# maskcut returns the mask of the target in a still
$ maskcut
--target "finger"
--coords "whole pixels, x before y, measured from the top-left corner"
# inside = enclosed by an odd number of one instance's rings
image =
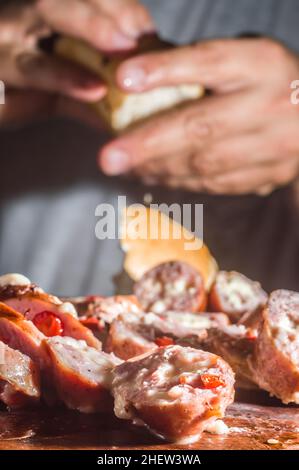
[[[148,121],[110,143],[101,150],[99,157],[99,163],[103,171],[108,174],[118,174],[126,172],[152,159],[159,158],[168,158],[177,153],[193,153],[211,145],[212,142],[225,137],[250,130],[251,123],[247,116],[251,113],[256,114],[256,98],[250,94],[237,94],[205,98],[200,102],[186,106],[182,109],[170,111]],[[259,116],[256,116],[255,125],[259,126]]]
[[[148,161],[142,165],[136,167],[134,171],[137,176],[142,177],[158,177],[176,176],[182,178],[194,175],[194,169],[192,165],[190,154],[180,153],[178,154],[174,154],[167,158],[161,158],[153,160]]]
[[[130,37],[135,39],[144,34],[155,32],[155,26],[148,10],[137,0],[114,0],[112,3],[111,0],[94,0],[94,3],[99,5],[100,9],[113,18],[113,19],[123,33]]]
[[[262,197],[265,197],[269,195],[275,190],[275,186],[271,184],[267,184],[269,185],[265,185],[260,188],[256,190],[256,194]]]
[[[266,164],[278,161],[281,157],[276,146],[276,142],[271,132],[261,129],[261,130],[231,137],[215,142],[209,147],[205,148],[201,151],[196,153],[192,158],[191,167],[198,175],[207,176],[219,175],[241,169],[254,166],[252,165]],[[261,155],[264,160],[261,162]]]
[[[272,187],[278,187],[286,185],[295,178],[298,173],[298,159],[294,158],[285,162],[281,162],[274,164],[254,166],[222,175],[209,178],[202,178],[200,184],[203,191],[216,194],[242,194],[255,193],[262,187],[272,185]]]
[[[197,176],[191,176],[184,178],[182,178],[171,176],[167,177],[155,178],[155,185],[164,186],[171,189],[188,191],[191,192],[203,192],[202,178]],[[143,177],[142,182],[147,186],[147,177]]]
[[[194,46],[188,46],[164,52],[146,54],[128,60],[120,65],[117,75],[117,79],[119,86],[127,90],[141,92],[155,87],[177,85],[184,83],[198,83],[207,88],[217,91],[230,91],[237,88],[244,87],[254,81],[255,74],[251,74],[253,65],[260,68],[265,66],[261,59],[263,57],[265,63],[265,40],[241,40],[223,39],[202,42]],[[261,58],[257,59],[257,49]],[[269,54],[267,65],[272,54]]]
[[[147,161],[142,165],[136,167],[135,172],[139,177],[148,176],[160,178],[175,177],[179,180],[194,176],[203,177],[210,177],[220,175],[244,168],[251,167],[255,164],[264,164],[277,161],[281,157],[276,154],[275,143],[271,144],[271,140],[267,138],[267,133],[261,138],[259,133],[256,133],[230,138],[226,140],[221,140],[194,154],[183,154],[171,155],[167,158],[161,158]],[[261,155],[265,155],[263,162],[260,161]]]
[[[209,178],[198,176],[197,175],[185,178],[171,177],[156,179],[156,184],[162,184],[174,189],[182,189],[193,192],[205,192],[215,194],[232,194],[230,195],[255,193],[261,195],[268,195],[277,187],[286,185],[294,179],[298,173],[298,158],[293,158],[287,161],[269,165],[266,164],[235,171],[218,176],[213,176]]]
[[[3,74],[1,77],[5,83],[9,83],[10,86],[15,87],[35,88],[39,90],[58,93],[85,101],[96,101],[102,98],[106,92],[106,88],[99,78],[91,73],[86,71],[75,65],[62,60],[58,58],[48,56],[40,53],[30,52],[25,52],[16,57],[13,62],[9,56],[1,63]]]
[[[299,149],[298,142],[294,137],[295,133],[294,122],[286,118],[287,126],[281,125],[281,122],[276,122],[272,118],[268,123],[266,119],[262,126],[257,123],[257,128],[252,131],[244,133],[237,133],[232,137],[225,138],[213,143],[210,147],[203,148],[192,157],[192,169],[202,176],[208,176],[221,174],[256,165],[270,165],[281,162],[281,158],[297,158]]]
[[[77,37],[85,40],[97,48],[105,50],[113,50],[130,49],[136,45],[135,39],[131,38],[122,32],[113,20],[91,2],[86,2],[79,0],[39,0],[37,6],[42,17],[55,31]]]

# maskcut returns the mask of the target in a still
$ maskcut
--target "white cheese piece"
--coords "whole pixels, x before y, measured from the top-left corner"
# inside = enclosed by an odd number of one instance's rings
[[[152,312],[156,313],[157,314],[163,313],[165,310],[165,304],[161,299],[160,301],[156,301],[152,306],[151,308]]]
[[[200,438],[201,437],[200,434],[196,434],[194,435],[188,436],[178,440],[176,442],[177,445],[190,445],[198,441]]]
[[[205,430],[206,432],[217,435],[225,435],[229,433],[229,429],[227,425],[221,420],[216,420],[208,425]]]
[[[14,273],[10,273],[0,276],[0,287],[4,287],[9,285],[16,286],[23,286],[30,285],[31,281],[26,277],[20,274]]]
[[[271,438],[267,440],[267,443],[271,445],[275,445],[279,444],[279,440],[272,438]]]
[[[59,312],[62,313],[66,313],[71,315],[76,318],[78,318],[78,315],[76,310],[74,306],[74,305],[69,302],[63,302],[58,308]]]

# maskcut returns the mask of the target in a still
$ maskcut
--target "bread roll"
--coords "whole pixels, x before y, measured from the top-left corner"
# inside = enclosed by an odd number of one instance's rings
[[[121,246],[125,254],[124,265],[124,269],[131,279],[137,281],[142,277],[145,272],[158,265],[170,261],[182,261],[187,263],[194,267],[202,275],[205,287],[208,292],[215,279],[218,270],[218,266],[216,261],[205,244],[198,238],[175,221],[162,212],[155,209],[139,206],[137,215],[135,218],[134,206],[128,206],[123,213],[121,231]],[[138,225],[145,228],[146,232],[146,237],[136,238],[131,232],[132,224],[138,217]],[[163,237],[163,227],[169,227],[169,237]],[[155,237],[151,237],[152,228],[158,227],[158,232]],[[186,242],[194,244],[193,250],[186,249]],[[179,237],[174,236],[179,233]]]
[[[168,49],[170,45],[161,41],[156,36],[149,36],[141,39],[138,49],[133,52],[109,55],[103,53],[91,47],[82,41],[68,37],[61,37],[56,40],[54,48],[56,54],[79,64],[100,76],[105,81],[108,86],[108,90],[106,96],[99,102],[94,104],[95,109],[113,131],[120,132],[132,125],[154,114],[174,107],[187,101],[199,99],[203,94],[204,91],[202,86],[198,84],[183,84],[176,86],[170,86],[158,88],[142,93],[126,93],[117,86],[115,79],[116,71],[121,62],[130,57],[139,53]]]

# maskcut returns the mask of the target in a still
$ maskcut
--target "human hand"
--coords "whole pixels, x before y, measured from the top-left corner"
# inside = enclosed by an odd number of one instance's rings
[[[98,49],[106,51],[125,50],[133,48],[136,46],[138,38],[144,34],[154,31],[154,24],[146,8],[137,0],[38,0],[37,5],[38,10],[45,22],[52,27],[55,31],[70,35],[84,40]]]
[[[134,171],[147,183],[158,183],[189,190],[231,194],[252,193],[266,194],[278,186],[288,183],[298,176],[299,162],[299,107],[290,102],[290,85],[299,75],[299,58],[282,45],[269,39],[256,39],[217,40],[204,42],[194,46],[179,48],[170,52],[149,54],[130,59],[118,69],[118,82],[121,87],[131,92],[141,92],[156,87],[188,83],[200,83],[213,92],[202,100],[154,118],[108,144],[100,153],[100,166],[108,175]]]
[[[86,102],[98,101],[104,96],[106,89],[100,79],[89,72],[64,60],[44,54],[38,47],[39,40],[53,31],[58,31],[85,39],[103,50],[127,49],[133,47],[138,35],[153,28],[151,20],[145,9],[134,0],[114,0],[113,7],[105,0],[90,1],[68,0],[42,0],[36,3],[14,3],[2,9],[0,17],[0,79],[4,82],[6,90],[6,103],[0,107],[0,124],[10,124],[43,115],[56,114],[68,115],[95,124],[99,121],[91,110],[80,105],[77,101]],[[120,20],[115,18],[121,13]]]

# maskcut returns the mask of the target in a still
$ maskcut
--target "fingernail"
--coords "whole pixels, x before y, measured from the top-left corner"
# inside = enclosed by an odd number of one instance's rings
[[[130,66],[123,68],[122,74],[122,78],[121,82],[123,87],[128,90],[132,90],[140,88],[144,86],[146,82],[147,77],[144,69],[140,67]]]
[[[124,49],[126,50],[131,49],[135,47],[136,43],[135,39],[127,36],[118,32],[115,32],[112,37],[111,46],[117,49]]]
[[[154,35],[156,31],[156,28],[154,24],[151,20],[148,20],[147,24],[144,24],[140,25],[135,23],[129,22],[128,21],[122,25],[122,30],[126,36],[127,36],[135,40],[137,40],[141,38],[146,35]]]
[[[129,169],[129,161],[130,163],[129,155],[123,150],[118,148],[108,149],[104,155],[104,157],[102,161],[103,165],[103,169],[105,173],[112,175],[116,175],[121,174],[125,172]]]

